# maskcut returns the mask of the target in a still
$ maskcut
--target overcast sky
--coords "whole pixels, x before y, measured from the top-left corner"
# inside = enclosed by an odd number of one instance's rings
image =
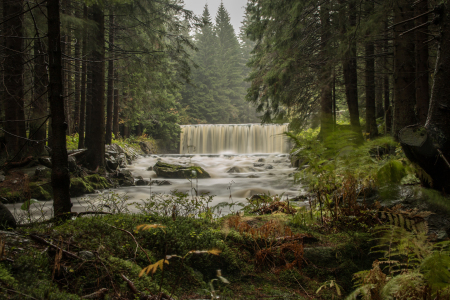
[[[237,35],[239,32],[239,28],[243,19],[244,13],[244,7],[248,0],[223,0],[224,5],[227,11],[229,12],[231,21]],[[184,0],[185,5],[185,9],[191,10],[197,15],[201,15],[203,11],[205,4],[208,4],[209,10],[213,21],[215,21],[216,14],[219,6],[222,0]]]

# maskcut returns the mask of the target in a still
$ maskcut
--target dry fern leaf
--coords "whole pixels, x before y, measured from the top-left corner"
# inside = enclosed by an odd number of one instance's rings
[[[139,276],[140,277],[145,273],[148,275],[151,271],[152,273],[152,275],[157,271],[158,267],[162,270],[163,270],[163,265],[164,263],[169,264],[169,261],[165,259],[161,259],[155,263],[144,268],[140,271]]]
[[[139,225],[135,228],[138,230],[145,230],[159,228],[166,228],[166,226],[159,224],[141,224],[143,225]]]

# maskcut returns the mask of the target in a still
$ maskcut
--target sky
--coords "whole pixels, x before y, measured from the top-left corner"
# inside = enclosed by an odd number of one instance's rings
[[[227,11],[229,12],[231,21],[237,35],[239,32],[239,28],[243,19],[244,15],[244,7],[248,0],[223,0],[224,5]],[[191,10],[197,15],[201,15],[203,11],[205,4],[208,4],[209,10],[213,21],[215,21],[215,17],[217,13],[218,8],[222,0],[184,0],[185,5],[185,9]]]

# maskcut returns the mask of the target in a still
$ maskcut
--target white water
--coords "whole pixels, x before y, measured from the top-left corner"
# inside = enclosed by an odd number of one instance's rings
[[[281,125],[241,124],[224,125],[224,124],[215,125],[207,124],[200,125],[183,125],[180,140],[180,154],[210,154],[223,153],[244,154],[267,153],[288,153],[290,148],[289,140],[282,134],[288,130],[288,124]]]
[[[284,193],[283,199],[296,197],[302,190],[300,185],[293,183],[293,178],[287,176],[295,170],[291,166],[287,154],[267,154],[265,155],[194,155],[153,155],[137,159],[128,168],[132,173],[134,177],[141,176],[146,180],[164,180],[164,178],[157,178],[155,171],[147,171],[148,167],[152,166],[159,160],[173,164],[188,165],[192,164],[203,167],[213,178],[198,180],[198,193],[208,193],[215,196],[211,205],[215,205],[221,202],[246,202],[246,198],[256,194],[268,193],[272,195]],[[72,199],[73,204],[72,211],[79,212],[89,210],[85,198],[95,199],[99,194],[112,192],[121,193],[126,193],[129,198],[128,203],[141,202],[149,198],[150,193],[170,194],[174,190],[191,193],[191,182],[185,179],[166,179],[173,185],[123,187],[102,191],[97,194],[92,194]],[[43,201],[38,204],[33,204],[34,209],[42,206],[41,210],[46,212],[49,217],[51,213],[52,201]],[[6,205],[11,210],[20,211],[21,203]],[[226,173],[233,167],[237,168],[241,173]],[[139,212],[134,206],[130,206],[131,212]],[[264,166],[254,167],[255,163],[264,164]],[[35,212],[34,216],[40,216],[41,212]],[[268,165],[272,165],[273,169],[267,169]],[[257,162],[262,158],[263,162]],[[197,183],[193,182],[195,188]]]

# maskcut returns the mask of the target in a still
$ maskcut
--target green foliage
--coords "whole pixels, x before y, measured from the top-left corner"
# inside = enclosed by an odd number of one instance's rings
[[[450,241],[442,242],[434,245],[427,239],[426,232],[416,233],[397,226],[377,227],[376,234],[377,246],[373,248],[374,253],[383,254],[379,261],[375,261],[372,270],[356,273],[355,278],[357,289],[346,298],[355,300],[360,295],[365,299],[424,299],[430,297],[435,297],[438,293],[441,297],[450,295],[450,282]]]

